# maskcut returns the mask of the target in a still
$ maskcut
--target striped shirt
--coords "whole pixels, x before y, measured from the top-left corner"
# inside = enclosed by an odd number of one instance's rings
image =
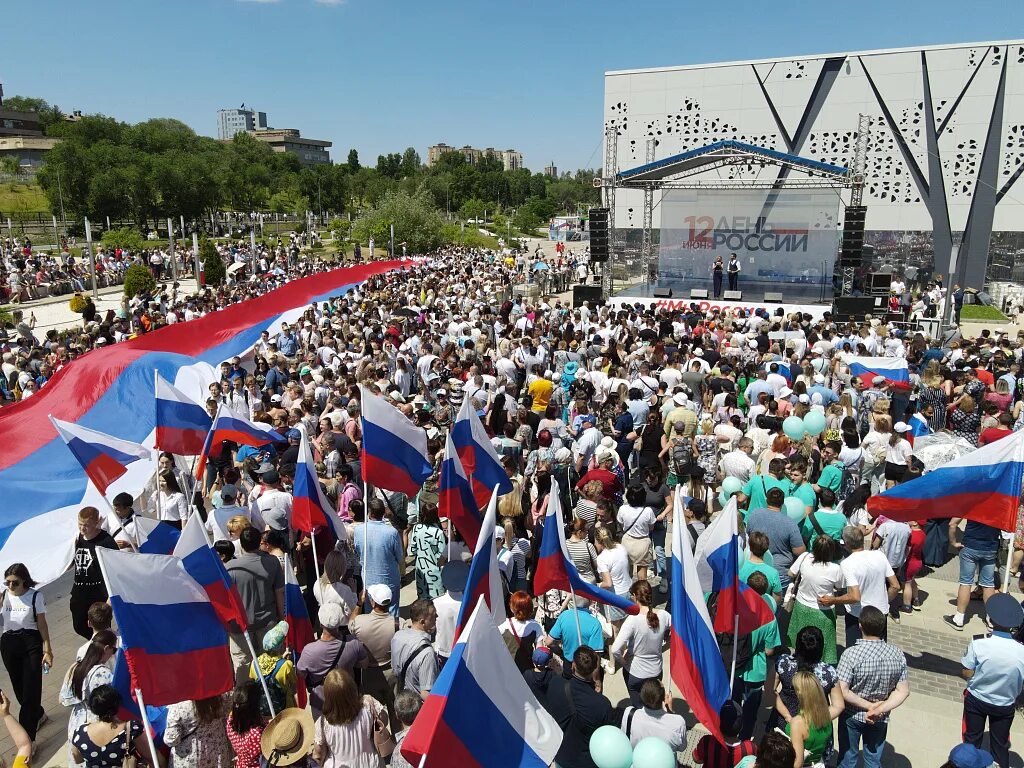
[[[593,545],[584,540],[580,541],[570,538],[566,543],[570,558],[582,578],[591,583],[596,583],[596,577],[594,566],[597,560],[597,552]]]

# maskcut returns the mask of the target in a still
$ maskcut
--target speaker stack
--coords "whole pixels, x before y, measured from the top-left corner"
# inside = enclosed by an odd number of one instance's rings
[[[592,307],[602,300],[602,291],[601,286],[587,286],[578,284],[573,287],[573,308],[578,307],[582,305],[584,301],[589,301]]]
[[[845,211],[844,224],[838,268],[858,268],[862,266],[863,258],[864,233],[866,210],[866,206],[848,206]]]
[[[607,262],[609,258],[609,209],[605,207],[589,209],[590,251],[591,262],[602,263]]]

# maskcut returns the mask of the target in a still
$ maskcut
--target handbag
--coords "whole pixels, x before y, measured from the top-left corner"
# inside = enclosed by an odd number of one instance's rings
[[[396,748],[396,742],[386,718],[387,716],[385,710],[385,720],[382,721],[374,718],[372,730],[374,745],[378,754],[384,758],[390,757]]]
[[[803,561],[801,561],[801,566],[796,576],[790,583],[784,596],[782,608],[788,613],[792,613],[796,600],[797,592],[802,579],[802,571]],[[805,556],[801,554],[801,559]]]

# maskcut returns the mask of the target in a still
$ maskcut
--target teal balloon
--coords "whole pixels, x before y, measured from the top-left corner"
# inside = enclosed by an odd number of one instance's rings
[[[638,742],[633,752],[633,768],[674,768],[676,764],[676,757],[670,745],[664,740],[652,736],[645,738]]]
[[[738,478],[730,476],[725,478],[722,484],[722,492],[728,497],[729,497],[742,490],[743,484]]]
[[[805,516],[806,506],[803,500],[795,497],[787,497],[784,502],[784,510],[789,518],[797,522],[803,520]]]
[[[802,440],[806,431],[804,420],[796,416],[788,416],[783,423],[783,430],[786,436],[795,441]]]
[[[594,731],[590,738],[589,745],[591,757],[598,768],[630,768],[633,762],[633,751],[631,747],[629,738],[618,727],[607,725],[601,727]]]
[[[728,502],[729,498],[726,494],[723,488],[719,493],[718,499],[720,506],[724,508]]]
[[[820,411],[812,410],[803,417],[803,422],[807,432],[813,436],[819,435],[826,427],[826,419],[824,414]]]
[[[772,554],[770,550],[767,550],[762,557],[763,563],[769,566],[774,567],[774,559]]]
[[[738,567],[742,568],[745,563],[747,562],[749,555],[748,549],[742,548],[738,550]]]

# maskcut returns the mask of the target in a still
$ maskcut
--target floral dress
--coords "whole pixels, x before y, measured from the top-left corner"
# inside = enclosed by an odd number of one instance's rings
[[[261,740],[265,725],[252,728],[244,733],[240,734],[233,729],[231,715],[229,714],[227,722],[227,730],[228,738],[236,756],[235,768],[259,768],[261,755]]]
[[[981,423],[981,418],[977,412],[972,413],[968,413],[956,407],[949,415],[947,426],[955,436],[963,438],[976,447],[978,446],[979,436],[979,430]]]
[[[410,554],[414,557],[417,595],[421,599],[432,599],[443,594],[444,590],[441,580],[441,566],[440,561],[446,550],[447,538],[439,526],[417,524],[413,529],[410,539]]]
[[[712,434],[710,435],[696,435],[695,440],[698,455],[696,460],[698,465],[704,470],[706,478],[714,478],[717,472],[718,462],[718,441],[716,435]]]
[[[234,755],[228,736],[224,719],[219,717],[207,722],[200,722],[194,701],[183,701],[168,706],[164,742],[171,750],[169,768],[231,768]],[[223,706],[227,706],[226,695],[222,700]]]

